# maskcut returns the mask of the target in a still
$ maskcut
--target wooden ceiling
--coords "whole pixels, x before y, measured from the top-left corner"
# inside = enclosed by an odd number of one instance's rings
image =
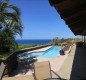
[[[86,35],[86,0],[49,0],[50,5],[55,7],[55,8],[60,15],[63,20],[64,18],[65,23],[68,25],[72,32],[76,35]]]

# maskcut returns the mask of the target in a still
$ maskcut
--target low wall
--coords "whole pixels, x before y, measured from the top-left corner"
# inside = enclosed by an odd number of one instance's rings
[[[0,60],[0,64],[2,62],[6,63],[6,69],[4,74],[10,76],[10,73],[18,67],[17,54],[24,53],[25,52],[34,50],[46,47],[50,46],[52,44],[46,44],[48,45],[35,46],[36,47],[27,48],[16,51],[10,55],[9,56],[6,60]]]
[[[16,54],[20,53],[24,53],[25,52],[34,50],[46,47],[50,46],[52,44],[48,44],[46,45],[42,45],[33,47],[27,48],[22,49],[15,52]]]

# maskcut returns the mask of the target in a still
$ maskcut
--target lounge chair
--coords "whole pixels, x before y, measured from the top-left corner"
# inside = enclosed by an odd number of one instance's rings
[[[6,66],[3,62],[1,62],[0,69],[0,80],[2,80],[2,79]]]
[[[58,75],[53,71],[56,76],[58,76],[58,78],[52,78],[52,74],[51,71],[52,71],[50,66],[50,62],[49,61],[46,61],[42,62],[38,62],[34,63],[34,72],[33,76],[34,74],[34,79],[37,80],[62,80],[59,75]]]
[[[18,61],[24,64],[30,64],[35,62],[36,60],[37,62],[37,57],[35,56],[28,56],[30,57],[26,56],[28,57],[22,56],[18,56]]]

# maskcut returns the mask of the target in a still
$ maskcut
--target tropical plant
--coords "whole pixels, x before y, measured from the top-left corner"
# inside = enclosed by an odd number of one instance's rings
[[[13,5],[9,5],[9,0],[5,0],[5,1],[0,2],[0,50],[3,51],[4,50],[9,51],[10,49],[14,50],[17,46],[17,44],[15,40],[16,35],[19,34],[21,37],[22,33],[22,29],[23,29],[21,22],[22,24],[20,17],[20,11],[18,7],[17,9],[17,7]]]
[[[13,5],[9,5],[9,0],[5,0],[0,2],[0,23],[2,27],[6,27],[6,20],[9,20],[9,19],[19,23],[18,22],[21,21],[19,20],[20,18],[19,19],[20,11],[19,11],[19,8],[17,8],[16,6]],[[2,23],[2,24],[1,23]],[[4,25],[3,25],[4,24]]]

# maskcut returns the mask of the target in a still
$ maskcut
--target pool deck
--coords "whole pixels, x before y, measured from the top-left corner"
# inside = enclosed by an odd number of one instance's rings
[[[71,69],[73,60],[76,47],[75,45],[74,45],[71,50],[70,54],[67,54],[62,56],[58,55],[57,57],[53,59],[47,58],[42,58],[38,57],[38,60],[39,62],[44,61],[50,61],[51,67],[51,69],[63,78],[65,79],[69,79],[71,73]],[[23,74],[19,73],[16,75],[12,77],[4,77],[3,80],[22,80],[20,79],[25,80],[34,80],[33,75],[32,77],[32,72],[31,71],[27,69],[25,73],[23,70],[24,74],[22,73]],[[49,47],[46,48],[46,49],[42,49],[42,51],[48,49]],[[58,77],[56,76],[53,74],[52,73],[53,77]],[[36,51],[41,51],[40,49]],[[19,69],[18,68],[18,70],[19,70]],[[21,70],[21,69],[20,68],[20,70]]]
[[[74,58],[76,49],[76,45],[74,45],[71,50],[71,51],[68,55],[62,66],[57,73],[58,73],[59,76],[63,79],[70,80],[70,79],[72,68]]]

